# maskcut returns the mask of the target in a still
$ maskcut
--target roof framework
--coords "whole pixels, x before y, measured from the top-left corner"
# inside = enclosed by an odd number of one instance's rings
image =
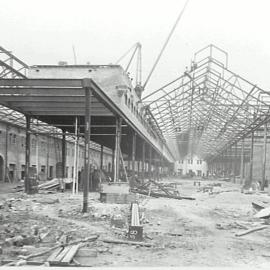
[[[12,52],[7,50],[0,46],[0,78],[11,79],[27,79],[27,73],[29,66],[21,60],[15,56]],[[11,123],[15,125],[20,127],[25,128],[25,116],[20,112],[11,109],[6,106],[0,105],[0,121]],[[54,126],[51,126],[46,123],[34,118],[31,119],[32,125],[32,131],[39,132],[47,134],[53,134],[53,136],[61,138],[61,134],[62,130]],[[73,142],[75,138],[72,136],[67,136],[67,140]]]
[[[253,131],[257,129],[269,120],[270,114],[270,93],[262,89],[228,69],[228,56],[226,52],[213,45],[209,45],[196,53],[189,69],[187,69],[183,75],[143,98],[145,105],[149,107],[165,137],[176,140],[181,157],[195,154],[205,159],[209,160],[223,152],[242,138],[246,137]]]
[[[78,137],[84,141],[85,123],[85,79],[79,78],[28,78],[27,73],[28,66],[4,49],[0,47],[0,54],[5,58],[0,64],[0,66],[3,70],[0,76],[0,120],[12,123],[25,128],[25,115],[30,116],[32,121],[31,128],[31,133],[49,135],[61,138],[65,132],[68,140],[74,141],[75,125],[75,118],[77,118],[79,123],[79,130]],[[116,121],[117,116],[123,119],[122,125],[121,144],[123,154],[130,154],[132,135],[135,131],[138,135],[137,140],[138,151],[136,151],[136,158],[140,158],[142,154],[141,150],[143,141],[145,141],[149,144],[148,148],[153,147],[155,154],[160,155],[164,158],[164,162],[171,162],[175,159],[167,146],[163,137],[150,111],[146,110],[139,115],[139,112],[135,113],[135,108],[131,114],[130,108],[121,105],[124,101],[123,89],[118,87],[126,87],[118,84],[114,89],[112,84],[113,94],[109,94],[105,91],[93,80],[89,79],[91,85],[90,90],[91,102],[91,137],[92,145],[100,144],[109,149],[114,149],[115,145]],[[80,69],[82,66],[74,66],[74,68]],[[38,69],[44,66],[34,66]],[[82,67],[88,70],[90,66]],[[146,158],[151,154],[146,153]],[[118,101],[121,97],[123,102]]]

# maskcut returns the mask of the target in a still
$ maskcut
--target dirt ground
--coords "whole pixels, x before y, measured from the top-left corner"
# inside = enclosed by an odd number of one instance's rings
[[[61,242],[62,237],[67,235],[69,242],[98,234],[98,240],[88,244],[88,247],[96,251],[98,256],[87,259],[87,264],[93,266],[191,266],[195,267],[212,266],[219,267],[223,266],[232,267],[270,267],[270,227],[238,238],[235,234],[261,225],[266,221],[253,217],[255,212],[252,206],[251,202],[259,202],[270,206],[270,197],[267,193],[243,194],[239,185],[217,180],[201,181],[201,187],[211,183],[221,183],[221,187],[215,187],[212,195],[207,192],[199,191],[199,187],[193,185],[193,180],[169,179],[168,181],[177,182],[180,195],[191,196],[196,200],[179,200],[163,198],[154,198],[142,195],[137,195],[141,212],[144,216],[143,223],[144,241],[153,244],[152,248],[119,244],[104,243],[102,239],[126,239],[127,225],[130,205],[106,204],[99,202],[99,193],[90,193],[89,200],[89,213],[81,214],[82,194],[73,195],[68,191],[61,193],[27,195],[22,192],[11,193],[11,186],[1,184],[0,199],[0,252],[0,260],[18,260],[18,255],[26,255],[47,249]],[[40,262],[47,259],[48,255],[31,259]],[[116,219],[123,220],[123,224],[112,221]]]

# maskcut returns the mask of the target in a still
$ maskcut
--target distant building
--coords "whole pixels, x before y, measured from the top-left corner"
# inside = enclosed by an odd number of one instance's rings
[[[207,174],[207,170],[208,170],[206,161],[197,156],[187,156],[183,159],[181,159],[175,162],[175,173],[180,176],[191,175],[202,176],[206,176]]]
[[[15,125],[11,123],[0,121],[0,181],[8,180],[12,181],[16,181],[20,179],[24,179],[25,169],[25,130],[23,127]],[[30,156],[30,166],[38,169],[38,174],[42,173],[45,177],[49,179],[57,177],[57,175],[62,173],[61,168],[62,143],[60,138],[51,136],[41,135],[37,136],[33,134],[30,140],[31,153]],[[66,143],[66,160],[65,177],[69,178],[73,177],[74,165],[74,153],[75,149],[74,142],[68,141]],[[92,142],[91,145],[91,154],[90,161],[93,168],[99,168],[100,164],[100,145]],[[112,153],[110,149],[104,147],[103,160],[103,170],[110,173],[112,170]],[[82,171],[84,164],[84,147],[80,145],[78,152],[78,175]]]

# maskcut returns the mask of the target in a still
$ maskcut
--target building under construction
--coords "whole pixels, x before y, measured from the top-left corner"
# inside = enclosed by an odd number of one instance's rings
[[[0,48],[0,265],[72,266],[77,267],[122,266],[253,266],[269,266],[269,249],[267,240],[270,236],[269,222],[270,214],[270,174],[269,157],[270,92],[236,73],[231,69],[228,52],[211,44],[194,53],[192,60],[178,77],[149,94],[144,94],[148,83],[187,5],[187,1],[178,17],[146,80],[142,82],[141,44],[136,42],[115,64],[103,65],[70,65],[62,61],[55,65],[34,65],[30,66],[6,48]],[[126,67],[120,63],[124,58],[129,58]],[[135,75],[129,70],[135,65]]]

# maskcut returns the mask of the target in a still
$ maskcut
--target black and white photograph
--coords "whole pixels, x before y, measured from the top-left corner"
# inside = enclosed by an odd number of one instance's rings
[[[146,269],[152,267],[194,269],[270,269],[270,12],[270,0],[76,0],[0,0],[0,267],[12,267],[24,269],[45,267],[56,268],[134,268]]]

